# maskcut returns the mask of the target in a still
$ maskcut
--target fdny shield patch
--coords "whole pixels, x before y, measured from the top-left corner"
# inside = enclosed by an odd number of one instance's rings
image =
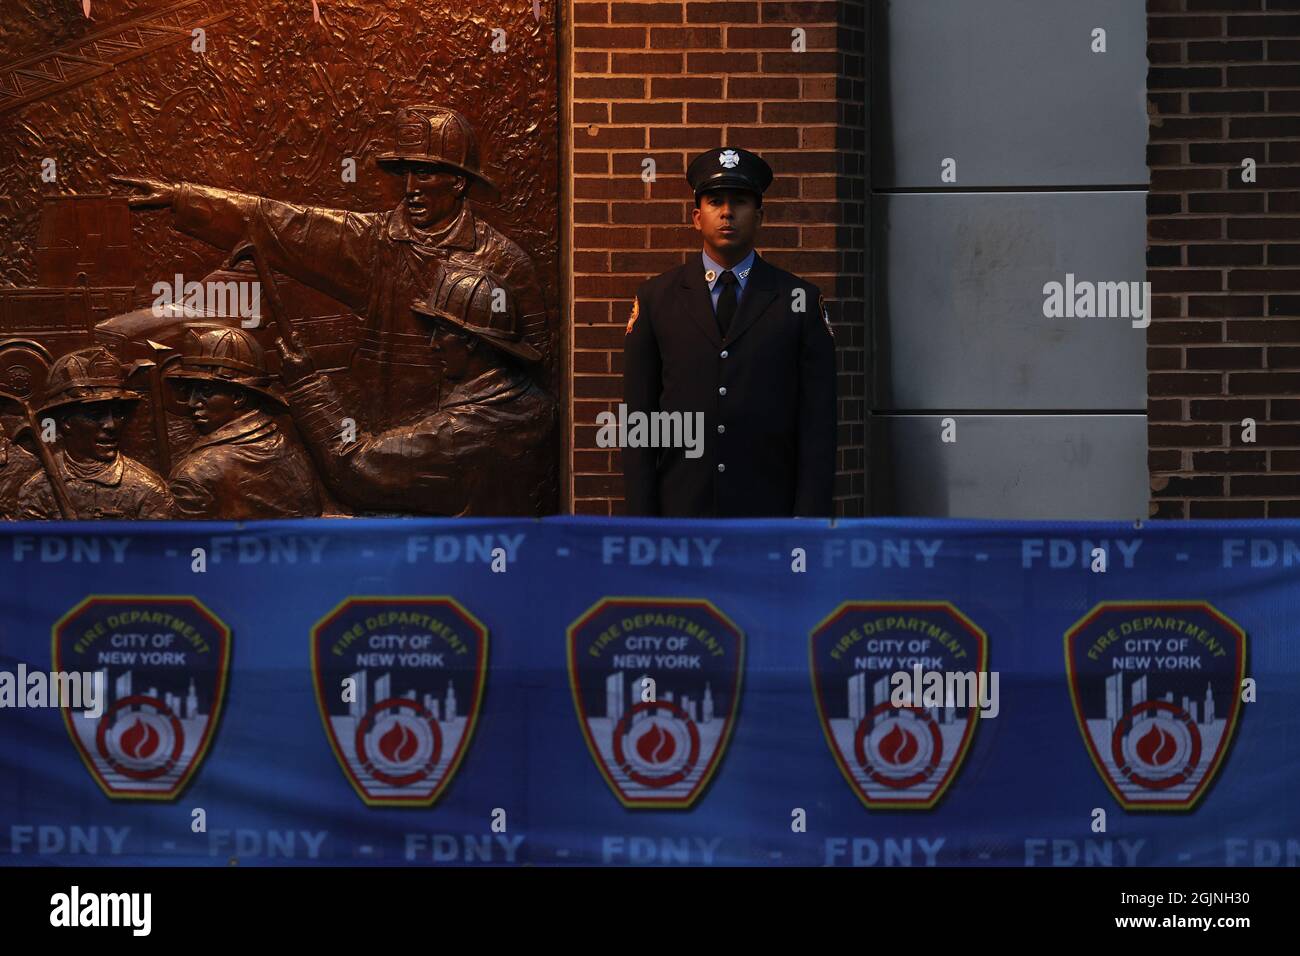
[[[311,629],[311,664],[317,699],[327,736],[345,774],[362,800],[369,806],[430,806],[439,798],[453,778],[467,750],[481,706],[488,656],[488,629],[455,599],[448,596],[384,597],[355,596],[346,599]]]
[[[620,802],[627,808],[687,809],[694,804],[709,783],[725,751],[737,715],[745,640],[739,628],[708,600],[608,596],[595,604],[568,628],[568,670],[580,727],[598,768]]]
[[[101,672],[104,676],[102,710],[98,718],[64,705],[62,717],[82,760],[104,793],[112,799],[172,801],[185,789],[205,757],[218,722],[227,686],[231,644],[230,629],[195,597],[184,596],[126,595],[89,596],[57,621],[52,630],[55,671]]]
[[[1214,779],[1230,745],[1240,712],[1240,690],[1245,668],[1246,636],[1242,628],[1204,601],[1109,601],[1100,603],[1065,633],[1066,666],[1074,712],[1091,758],[1115,799],[1127,810],[1187,810],[1193,808]]]
[[[959,771],[972,740],[979,715],[978,675],[988,673],[988,639],[984,632],[951,603],[931,601],[899,602],[851,601],[842,604],[814,629],[810,638],[810,663],[814,695],[822,727],[834,758],[853,791],[868,809],[930,809],[940,800]],[[901,671],[921,687],[908,706],[894,706],[892,677]],[[945,679],[943,694],[925,695],[923,675],[940,671]],[[958,675],[973,675],[962,680],[959,693]],[[950,674],[953,694],[947,694]]]
[[[639,299],[634,298],[634,303],[625,330],[625,335],[630,334],[633,330],[635,324],[639,316]]]

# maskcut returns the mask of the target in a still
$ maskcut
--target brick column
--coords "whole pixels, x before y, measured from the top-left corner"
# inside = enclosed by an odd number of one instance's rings
[[[1149,426],[1152,516],[1179,518],[1300,517],[1300,0],[1148,0],[1149,93],[1151,186],[1148,203],[1148,274],[1153,290],[1153,321],[1148,331]],[[1244,442],[1242,420],[1257,421],[1256,441]],[[1255,160],[1255,182],[1243,181],[1243,161]]]
[[[636,287],[647,278],[674,267],[701,247],[689,220],[694,199],[684,177],[686,162],[698,152],[726,144],[751,149],[770,162],[777,176],[764,201],[766,212],[758,249],[771,261],[816,283],[827,298],[838,343],[840,418],[836,513],[860,516],[865,508],[865,45],[863,0],[828,2],[661,2],[576,2],[572,3],[570,160],[572,172],[572,497],[574,513],[608,515],[624,512],[619,450],[597,447],[595,417],[621,401],[622,340]],[[645,158],[655,160],[655,182],[641,179]],[[806,50],[792,52],[795,28],[805,32]]]

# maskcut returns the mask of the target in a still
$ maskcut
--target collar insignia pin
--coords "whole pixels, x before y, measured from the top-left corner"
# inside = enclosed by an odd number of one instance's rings
[[[715,280],[717,273],[711,269],[706,271],[705,275],[706,281],[711,283]]]

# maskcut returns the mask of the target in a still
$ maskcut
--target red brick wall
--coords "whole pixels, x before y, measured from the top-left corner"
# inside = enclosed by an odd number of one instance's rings
[[[1148,274],[1153,292],[1153,322],[1148,330],[1149,450],[1153,516],[1177,518],[1300,517],[1300,0],[1148,0],[1149,136]],[[1255,183],[1243,182],[1241,162],[1249,157],[1258,163]],[[1241,421],[1249,417],[1258,423],[1255,443],[1244,442]]]
[[[570,78],[571,260],[571,500],[574,513],[605,515],[623,513],[620,453],[597,447],[595,419],[599,411],[615,409],[622,396],[622,343],[635,289],[644,279],[672,268],[701,247],[689,219],[694,200],[683,174],[695,154],[720,145],[742,146],[762,155],[777,174],[767,196],[759,249],[769,260],[817,284],[827,299],[838,343],[840,421],[837,514],[863,515],[865,498],[865,37],[863,0],[828,2],[643,2],[575,2],[571,6]],[[642,162],[647,156],[656,160],[656,182],[642,182]],[[806,31],[806,52],[791,52],[794,28]]]

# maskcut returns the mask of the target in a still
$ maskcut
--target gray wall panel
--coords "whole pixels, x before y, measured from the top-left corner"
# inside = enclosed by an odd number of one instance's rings
[[[872,177],[875,188],[1106,185],[1147,183],[1146,44],[1145,4],[1137,0],[872,0]],[[946,156],[957,159],[957,183],[951,187],[940,182],[940,163]],[[1107,30],[1107,53],[1091,53],[1091,31],[1097,26]]]
[[[956,442],[947,445],[940,440],[942,416],[882,415],[873,421],[871,458],[872,464],[873,514],[940,517],[980,518],[1129,520],[1147,517],[1149,492],[1146,464],[1147,428],[1145,415],[989,416],[956,416]]]
[[[1140,282],[1145,278],[1145,192],[1110,192],[877,194],[873,200],[874,270],[874,407],[879,410],[1040,410],[1136,411],[1146,406],[1145,330],[1122,318],[1048,318],[1043,315],[1043,284],[1074,274],[1077,281]]]

